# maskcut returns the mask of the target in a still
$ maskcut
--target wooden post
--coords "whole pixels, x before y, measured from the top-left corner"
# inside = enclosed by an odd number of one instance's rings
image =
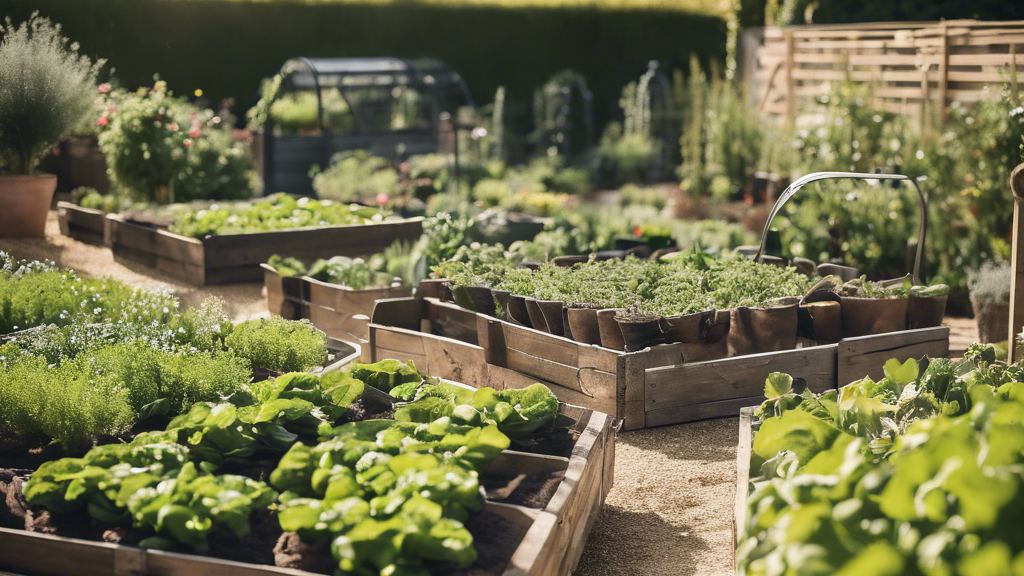
[[[785,65],[786,71],[786,120],[789,125],[793,125],[795,118],[795,84],[794,67],[795,63],[794,54],[795,43],[792,29],[784,31],[784,37],[786,49],[786,61]]]
[[[939,91],[940,113],[940,124],[945,125],[947,114],[948,82],[949,42],[948,25],[943,21],[941,25],[942,34],[941,57],[939,64]]]
[[[1009,357],[1008,361],[1012,363],[1017,360],[1015,340],[1024,325],[1024,225],[1021,221],[1021,212],[1024,201],[1024,163],[1015,168],[1011,175],[1011,188],[1014,199],[1012,250],[1011,298],[1008,341]]]

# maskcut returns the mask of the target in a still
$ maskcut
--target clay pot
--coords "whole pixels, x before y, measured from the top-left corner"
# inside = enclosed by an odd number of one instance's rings
[[[625,351],[630,352],[640,351],[651,345],[659,343],[663,340],[664,334],[662,330],[660,318],[651,316],[624,316],[620,315],[615,317],[623,338]]]
[[[564,303],[559,301],[536,300],[545,320],[549,333],[558,336],[565,336],[563,312]]]
[[[527,306],[527,298],[519,295],[510,295],[507,307],[507,313],[510,320],[521,325],[528,327],[533,327]]]
[[[997,343],[1007,340],[1009,333],[1009,304],[990,304],[981,306],[975,305],[975,318],[978,328],[979,335],[978,342],[983,343]]]
[[[546,320],[537,300],[532,298],[526,298],[525,301],[530,322],[530,326],[534,329],[543,332],[551,332],[548,328]]]
[[[509,319],[508,308],[511,296],[511,292],[506,290],[491,289],[491,292],[496,305],[496,317],[503,319]]]
[[[621,330],[615,319],[616,315],[624,310],[622,309],[602,309],[597,311],[601,346],[616,350],[623,350],[625,346]]]
[[[838,342],[843,335],[842,312],[839,295],[829,290],[831,286],[824,280],[816,285],[801,301],[798,313],[799,328],[798,333],[800,337],[806,338],[818,343],[831,343]],[[816,290],[819,286],[823,288]]]
[[[572,335],[573,340],[582,343],[596,345],[601,345],[601,337],[598,316],[598,310],[594,308],[566,308],[568,325]]]
[[[730,316],[730,326],[727,340],[729,355],[734,356],[793,349],[796,345],[798,326],[798,306],[796,302],[788,302],[775,306],[760,308],[738,307],[732,310]]]
[[[490,288],[475,286],[467,286],[466,291],[472,304],[473,308],[476,312],[494,317],[496,313],[495,300]]]
[[[849,297],[843,296],[841,302],[844,337],[854,337],[902,331],[905,327],[909,302],[909,298],[878,299],[872,298]]]
[[[728,354],[726,337],[728,333],[729,319],[729,311],[708,310],[703,312],[681,316],[668,317],[664,319],[665,343],[681,343],[683,362],[699,362],[724,358]]]
[[[936,327],[941,325],[944,316],[948,295],[925,297],[920,297],[911,295],[909,302],[907,320],[907,329],[915,329]]]
[[[57,185],[57,176],[50,174],[22,176],[0,176],[0,237],[44,237],[46,220]]]

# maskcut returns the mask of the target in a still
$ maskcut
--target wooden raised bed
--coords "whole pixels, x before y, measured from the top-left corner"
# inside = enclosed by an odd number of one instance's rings
[[[891,358],[945,357],[948,352],[949,328],[939,327],[844,339],[834,344],[742,356],[704,362],[684,363],[680,344],[657,345],[633,354],[581,343],[486,316],[431,298],[378,301],[369,326],[368,342],[362,349],[364,363],[390,358],[414,361],[419,371],[477,386],[483,385],[521,387],[524,382],[541,382],[549,386],[560,400],[604,412],[624,421],[627,430],[738,414],[740,408],[762,403],[765,378],[772,372],[785,372],[804,379],[812,391],[821,393],[867,375],[880,379],[884,362]]]
[[[580,434],[568,458],[539,455],[507,450],[492,463],[490,469],[504,474],[543,471],[564,471],[564,476],[551,499],[543,509],[491,502],[486,503],[487,510],[503,517],[525,533],[501,576],[569,576],[578,564],[587,536],[611,486],[614,461],[614,433],[611,416],[584,408],[562,404],[559,411],[575,421],[575,428]],[[63,576],[69,574],[84,576],[127,576],[131,575],[164,576],[262,576],[267,575],[314,576],[306,571],[243,563],[193,555],[147,550],[135,547],[0,528],[0,568],[41,576]],[[352,360],[348,358],[330,366],[326,370],[338,369]]]
[[[82,242],[98,245],[107,245],[105,237],[105,226],[106,214],[99,210],[81,207],[71,202],[59,201],[57,205],[58,221],[61,234]]]
[[[379,287],[356,290],[343,286],[324,282],[308,277],[281,277],[274,268],[262,263],[268,311],[289,320],[308,319],[318,328],[330,337],[352,342],[363,343],[367,340],[367,323],[377,300],[412,296],[412,287]]]
[[[276,254],[311,260],[339,255],[362,256],[380,252],[397,240],[413,242],[422,234],[422,217],[361,225],[319,227],[233,235],[218,235],[197,239],[172,233],[164,229],[129,221],[118,215],[107,215],[106,232],[115,257],[149,266],[177,279],[199,286],[208,285],[259,281],[264,277],[260,265]]]

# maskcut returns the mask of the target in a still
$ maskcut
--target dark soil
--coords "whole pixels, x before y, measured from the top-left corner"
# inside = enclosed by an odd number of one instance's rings
[[[489,474],[481,475],[481,483],[485,490],[487,500],[499,503],[517,505],[539,509],[545,508],[557,490],[565,474],[564,470],[557,470],[532,474],[506,475],[499,475]]]
[[[76,456],[81,454],[67,454],[58,444],[46,442],[37,442],[27,443],[17,447],[12,446],[7,450],[0,451],[0,460],[3,464],[3,468],[24,471],[33,471],[46,462],[70,456]]]
[[[504,572],[517,548],[525,536],[528,528],[519,526],[492,512],[486,510],[471,516],[465,525],[474,538],[474,546],[478,553],[477,561],[468,569],[452,572],[448,576],[497,576]]]
[[[279,538],[273,550],[275,565],[279,567],[289,568],[324,574],[331,574],[336,564],[330,552],[327,542],[317,545],[304,542],[296,532],[284,532]]]
[[[250,518],[250,533],[240,539],[227,529],[219,529],[211,532],[208,538],[210,545],[208,556],[234,561],[270,565],[275,565],[275,545],[282,536],[282,530],[276,514],[265,511],[254,511]]]
[[[510,447],[510,449],[534,454],[538,454],[561,457],[570,457],[573,449],[581,434],[579,431],[573,428],[557,428],[536,440],[534,444],[530,446],[523,446],[513,443]]]
[[[390,407],[382,405],[375,405],[376,403],[370,402],[363,398],[359,398],[350,405],[346,414],[336,421],[334,425],[337,426],[347,423],[373,419],[392,419],[394,415],[394,410]]]

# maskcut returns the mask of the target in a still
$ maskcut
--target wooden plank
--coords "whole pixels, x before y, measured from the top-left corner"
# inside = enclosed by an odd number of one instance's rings
[[[765,380],[771,372],[782,372],[806,380],[809,389],[817,393],[835,387],[836,344],[808,348],[742,356],[719,360],[682,364],[675,366],[647,369],[646,374],[646,393],[645,402],[647,411],[740,398],[760,396],[763,392]]]
[[[430,321],[432,328],[438,335],[463,341],[472,344],[478,344],[479,338],[477,331],[477,314],[453,304],[441,302],[435,299],[423,298],[424,308],[423,316]]]
[[[377,337],[375,346],[388,349],[394,351],[405,352],[416,355],[427,356],[427,349],[425,342],[429,338],[424,338],[421,334],[414,332],[398,328],[382,327],[378,326]]]
[[[111,576],[114,572],[114,550],[116,546],[111,544],[92,542],[4,528],[0,528],[0,557],[3,568],[26,573],[69,574],[69,567],[73,566],[76,576]]]
[[[62,234],[83,242],[100,245],[104,245],[104,234],[106,214],[99,210],[85,208],[66,201],[58,201],[57,206],[59,227]]]
[[[884,376],[882,367],[888,358],[895,358],[902,362],[909,358],[919,358],[925,355],[932,357],[946,357],[948,353],[949,327],[936,327],[871,336],[844,339],[838,343],[836,383],[840,387],[867,375],[876,380]]]
[[[570,366],[579,366],[579,350],[582,345],[567,338],[553,335],[529,328],[514,325],[506,322],[502,326],[505,336],[506,347],[520,352]]]
[[[488,366],[489,386],[496,389],[520,389],[539,382],[549,387],[560,402],[584,407],[612,415],[617,421],[622,415],[614,413],[617,408],[614,397],[592,397],[577,391],[546,380],[534,377],[503,367],[492,365]]]
[[[750,469],[752,446],[752,421],[754,408],[748,407],[740,410],[739,425],[739,436],[737,450],[737,485],[733,524],[732,523],[734,565],[736,560],[735,552],[739,543],[739,539],[746,526],[746,501],[749,493]]]
[[[787,124],[791,126],[795,120],[795,96],[796,80],[794,76],[795,60],[794,36],[792,31],[787,31],[784,35],[784,40],[786,48],[785,53],[785,116]]]
[[[648,411],[646,415],[646,423],[648,427],[682,423],[724,417],[735,417],[742,408],[756,406],[764,401],[764,396],[757,396],[710,402]]]
[[[616,399],[618,407],[615,414],[623,420],[623,425],[626,430],[643,429],[646,425],[645,417],[646,411],[645,399],[646,387],[646,358],[642,355],[634,354],[620,356],[616,382]]]
[[[430,375],[461,382],[476,388],[487,387],[489,383],[489,377],[488,366],[484,359],[484,352],[481,347],[456,340],[447,338],[426,336],[421,338],[429,366],[428,371]],[[380,332],[378,337],[382,336],[385,332]]]
[[[414,331],[418,330],[423,313],[424,302],[415,298],[400,298],[394,299],[381,300],[377,302],[370,317],[372,323],[387,327],[403,328]]]

